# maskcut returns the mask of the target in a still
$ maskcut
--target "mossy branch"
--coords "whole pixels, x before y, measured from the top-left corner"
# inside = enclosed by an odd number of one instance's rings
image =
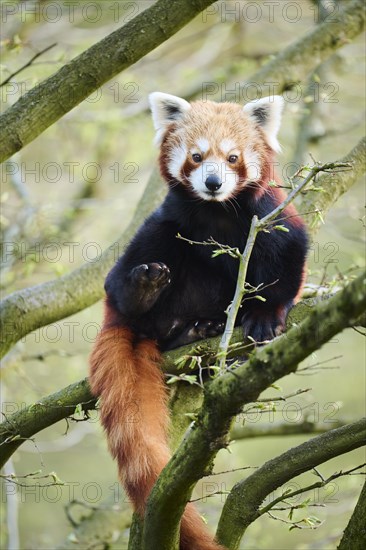
[[[261,511],[260,506],[265,498],[279,487],[299,475],[336,456],[343,454],[361,446],[366,443],[366,418],[350,424],[327,432],[301,444],[270,460],[243,481],[235,485],[226,500],[221,516],[217,532],[217,539],[230,550],[237,550],[246,528],[265,512],[266,508]],[[273,503],[268,506],[269,510]]]
[[[241,426],[234,424],[230,432],[230,440],[237,440],[264,437],[277,437],[312,434],[321,434],[326,433],[335,428],[343,426],[347,423],[342,420],[338,420],[335,422],[330,423],[312,422],[305,418],[299,423],[290,423],[280,422],[264,424],[258,424],[254,425],[249,422]]]
[[[254,83],[262,87],[262,95],[270,95],[270,92],[278,94],[291,89],[299,83],[305,80],[308,74],[338,49],[347,44],[364,30],[366,17],[364,0],[353,0],[346,3],[346,7],[333,17],[321,24],[278,54],[269,62],[250,77],[242,87],[249,87]]]
[[[29,439],[42,430],[72,415],[78,405],[82,403],[82,409],[87,412],[95,409],[96,400],[90,391],[87,378],[62,389],[55,393],[40,399],[35,403],[25,407],[21,407],[21,410],[6,417],[0,425],[0,469],[10,457],[23,442]],[[171,374],[192,373],[188,366],[182,369],[177,367],[177,361],[187,356],[187,364],[192,355],[200,354],[202,358],[202,366],[209,364],[217,355],[221,336],[209,339],[168,351],[163,354],[163,361],[162,368],[164,372]],[[290,318],[297,324],[307,317],[316,304],[325,300],[312,298],[299,303],[290,311]],[[236,328],[231,339],[232,344],[239,344],[243,341],[241,328]],[[178,442],[180,431],[174,429],[172,435],[174,448]],[[240,354],[243,347],[236,347],[230,356],[234,356]],[[6,403],[4,403],[5,411],[6,413]]]
[[[355,508],[338,547],[338,550],[363,550],[366,544],[366,482],[365,482]]]
[[[32,438],[38,432],[69,416],[73,415],[77,406],[80,405],[82,410],[86,412],[95,409],[96,401],[95,397],[91,394],[87,378],[74,384],[68,386],[55,393],[45,397],[26,407],[20,407],[20,411],[17,412],[8,417],[3,413],[5,420],[0,426],[0,469],[20,445],[25,441]],[[3,410],[6,409],[6,401],[3,405]]]
[[[311,190],[307,191],[302,200],[300,212],[304,213],[311,212],[312,214],[306,216],[311,234],[314,235],[318,230],[322,223],[321,218],[317,213],[319,212],[323,217],[344,193],[348,191],[355,182],[365,173],[366,167],[366,137],[363,137],[355,147],[344,157],[338,162],[350,163],[352,167],[351,171],[344,172],[340,171],[321,175],[316,183],[316,187],[321,189],[321,191]]]
[[[175,0],[173,10],[170,0],[158,0],[158,1],[121,27],[65,65],[56,73],[35,87],[22,97],[0,117],[0,163],[5,160],[25,146],[110,79],[133,64],[169,38],[211,4],[213,0]]]
[[[161,474],[150,495],[146,511],[144,531],[144,549],[156,547],[162,550],[172,550],[182,514],[196,482],[209,470],[213,460],[219,449],[225,446],[226,437],[233,417],[238,414],[243,406],[256,400],[260,393],[281,377],[296,371],[298,363],[359,317],[366,308],[365,277],[364,273],[326,303],[318,304],[299,327],[295,327],[257,352],[244,364],[233,371],[217,377],[206,389],[203,406],[191,430]]]

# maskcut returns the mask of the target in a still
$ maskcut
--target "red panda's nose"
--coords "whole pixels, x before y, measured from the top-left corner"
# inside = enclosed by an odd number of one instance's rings
[[[216,175],[210,175],[206,178],[205,183],[206,187],[212,192],[216,191],[220,188],[222,184],[220,181],[219,177]]]

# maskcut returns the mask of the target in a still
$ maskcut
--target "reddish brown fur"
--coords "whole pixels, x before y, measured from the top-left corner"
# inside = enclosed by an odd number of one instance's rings
[[[90,359],[90,383],[93,394],[101,397],[101,420],[107,434],[110,451],[117,460],[120,478],[136,510],[143,515],[147,498],[157,478],[170,457],[167,441],[168,416],[166,387],[159,365],[161,357],[154,341],[144,340],[134,343],[135,337],[128,328],[113,326],[114,316],[113,311],[106,303],[106,310],[104,326],[98,338]],[[189,503],[183,516],[181,526],[181,550],[218,550],[222,548],[214,542],[194,507]]]

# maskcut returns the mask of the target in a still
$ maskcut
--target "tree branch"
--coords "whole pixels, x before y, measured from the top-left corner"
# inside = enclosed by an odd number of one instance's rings
[[[255,401],[263,390],[280,378],[296,370],[298,363],[347,326],[362,313],[366,307],[366,296],[364,288],[365,273],[326,303],[319,304],[299,327],[295,327],[251,356],[247,363],[230,372],[216,378],[206,390],[203,406],[190,432],[163,471],[153,489],[149,498],[145,517],[144,548],[172,549],[179,527],[180,519],[195,484],[210,467],[215,456],[219,449],[225,446],[225,439],[230,427],[231,420],[241,409],[243,405]]]
[[[355,508],[338,547],[338,550],[363,550],[366,544],[366,482],[365,482]]]
[[[317,232],[322,222],[317,212],[320,212],[322,216],[329,210],[344,193],[348,191],[361,176],[365,173],[366,167],[366,137],[363,137],[355,147],[344,157],[338,162],[344,162],[351,163],[353,168],[351,171],[326,174],[321,175],[317,181],[317,187],[321,188],[321,192],[313,190],[308,190],[301,201],[301,213],[312,212],[316,213],[306,217],[308,221],[309,229],[313,235]]]
[[[40,399],[36,402],[7,417],[0,425],[0,469],[9,458],[24,441],[30,439],[40,431],[72,415],[78,405],[83,403],[82,410],[87,412],[95,409],[96,400],[90,391],[87,378],[62,389],[55,393]],[[189,366],[190,358],[198,354],[202,357],[202,366],[210,365],[216,359],[221,337],[219,336],[168,351],[163,354],[163,361],[162,368],[164,372],[171,374],[191,373]],[[297,325],[306,318],[319,301],[315,299],[309,299],[304,302],[300,302],[290,311],[291,319],[296,319]],[[246,347],[242,342],[242,329],[237,327],[234,331],[231,341],[233,348],[228,357],[234,357],[242,354]],[[173,448],[177,445],[181,431],[185,429],[187,416],[182,419],[182,427],[174,426],[171,435]],[[182,368],[182,361],[186,357],[186,366]],[[191,408],[191,412],[197,409],[197,406]],[[173,396],[172,406],[174,409],[175,405]],[[193,403],[193,398],[189,400]]]
[[[355,471],[366,466],[366,462],[362,464],[345,471],[341,470],[332,474],[326,478],[322,476],[315,466],[312,469],[314,473],[320,481],[308,485],[292,491],[293,490],[286,491],[272,501],[268,504],[264,506],[259,510],[258,515],[263,515],[275,509],[274,507],[281,503],[286,504],[287,501],[306,492],[324,487],[334,480],[347,475],[355,475]],[[362,442],[360,447],[365,439],[366,432],[364,431],[362,435]],[[358,475],[362,475],[360,471]]]
[[[97,401],[90,391],[87,379],[84,379],[57,392],[41,399],[35,403],[24,408],[8,417],[3,413],[5,420],[0,426],[0,469],[20,445],[25,441],[32,438],[36,433],[73,414],[77,405],[81,404],[81,409],[86,412],[95,408],[96,402]],[[6,406],[5,402],[2,406]]]
[[[311,434],[322,434],[346,424],[340,420],[327,424],[319,422],[311,422],[305,418],[299,423],[292,423],[278,422],[274,423],[258,424],[254,425],[249,422],[242,426],[238,426],[234,424],[230,432],[230,440],[237,440],[261,437],[288,436]]]
[[[323,23],[278,54],[269,62],[255,73],[242,87],[249,87],[255,83],[263,86],[262,95],[268,95],[267,86],[274,86],[274,93],[279,94],[292,88],[307,77],[311,70],[320,64],[338,49],[348,43],[364,30],[366,20],[363,0],[353,0],[347,3],[346,7],[330,20]]]
[[[366,418],[356,422],[327,432],[301,444],[270,460],[243,481],[235,485],[225,503],[221,516],[217,532],[218,540],[231,550],[237,550],[246,528],[262,514],[259,508],[264,499],[273,491],[285,483],[297,476],[336,456],[343,454],[361,446],[366,442]]]
[[[168,39],[214,1],[212,0],[176,0],[173,10],[170,0],[159,0],[155,4],[65,65],[56,73],[35,87],[22,97],[0,117],[0,163],[21,149],[106,82],[126,68],[130,66]]]

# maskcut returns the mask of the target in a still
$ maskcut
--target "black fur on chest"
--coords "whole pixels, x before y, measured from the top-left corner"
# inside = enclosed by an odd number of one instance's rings
[[[168,347],[179,331],[199,320],[226,321],[225,311],[232,300],[235,290],[239,261],[225,254],[212,259],[213,246],[193,244],[177,238],[178,233],[187,240],[202,242],[212,239],[221,244],[244,250],[253,214],[261,218],[276,206],[275,199],[266,193],[258,202],[243,193],[230,202],[221,203],[193,199],[178,190],[170,191],[164,202],[144,223],[105,281],[109,301],[119,313],[120,322],[131,327],[137,335],[157,339],[163,349]],[[302,226],[291,225],[290,220],[283,223],[291,230],[287,233],[273,230],[269,233],[259,233],[249,265],[247,280],[251,285],[266,287],[259,293],[266,299],[265,306],[251,296],[241,307],[240,317],[247,311],[260,309],[274,311],[280,307],[289,308],[300,286],[306,251],[306,236]],[[137,265],[159,262],[169,268],[169,282],[149,308],[140,308],[138,292],[131,282],[131,273]]]

